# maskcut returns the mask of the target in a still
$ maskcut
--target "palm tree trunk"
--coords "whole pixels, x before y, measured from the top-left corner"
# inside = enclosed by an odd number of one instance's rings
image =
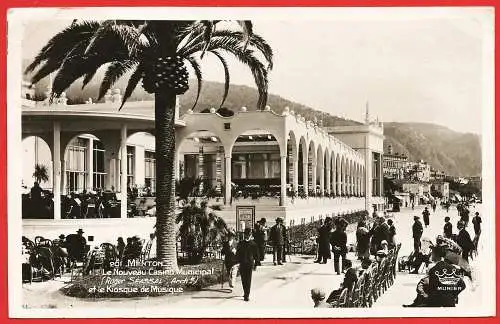
[[[162,262],[164,268],[174,271],[178,269],[177,263],[176,244],[175,217],[175,179],[174,174],[175,140],[175,111],[176,95],[171,92],[163,91],[155,94],[155,109],[156,149],[156,220],[157,242],[157,260]]]

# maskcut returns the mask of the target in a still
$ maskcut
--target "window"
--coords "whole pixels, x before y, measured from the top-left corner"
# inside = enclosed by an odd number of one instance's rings
[[[99,188],[101,189],[105,187],[105,175],[106,177],[105,168],[105,160],[104,156],[105,152],[103,144],[99,140],[94,140],[93,151],[93,183],[94,189]]]
[[[271,153],[251,153],[247,154],[233,154],[232,159],[232,179],[263,179],[280,178],[281,171],[280,156],[278,152],[277,154]]]
[[[155,152],[147,151],[145,151],[145,187],[151,189],[151,193],[154,194],[156,191],[156,165]]]
[[[131,146],[127,146],[127,185],[134,185],[135,183],[135,176],[134,178],[135,170],[135,147]]]
[[[87,180],[86,175],[87,169],[87,164],[88,140],[83,138],[77,137],[71,141],[68,145],[65,155],[66,186],[66,193],[83,191],[86,187]]]

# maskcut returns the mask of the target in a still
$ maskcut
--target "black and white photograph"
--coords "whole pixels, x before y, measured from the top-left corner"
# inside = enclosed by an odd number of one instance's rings
[[[8,12],[7,104],[8,150],[9,313],[11,317],[48,318],[215,318],[478,317],[495,315],[495,279],[494,9],[486,7],[312,8],[157,8],[15,8]]]

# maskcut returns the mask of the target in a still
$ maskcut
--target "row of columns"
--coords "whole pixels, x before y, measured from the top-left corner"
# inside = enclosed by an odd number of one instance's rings
[[[334,193],[340,195],[364,195],[364,177],[361,171],[355,174],[346,174],[339,168],[335,168],[338,170],[331,170],[331,167],[327,164],[326,171],[327,176],[325,178],[325,168],[319,167],[319,189],[322,194],[326,194]],[[226,205],[231,204],[232,190],[232,158],[230,154],[224,154],[224,177],[225,189],[224,196]],[[286,204],[287,182],[287,173],[290,171],[288,167],[288,159],[286,155],[280,155],[280,179],[281,183],[280,190],[280,205],[282,206]],[[309,179],[313,181],[315,188],[317,181],[317,166],[313,163],[305,163],[302,170],[304,179],[303,184],[306,194],[308,193],[309,183]],[[299,185],[298,178],[299,166],[298,159],[291,159],[292,170],[291,171],[292,176],[291,179],[293,190],[297,190]],[[332,178],[337,180],[332,184]],[[175,176],[179,178],[178,171]],[[179,163],[176,163],[176,168],[178,168]],[[308,176],[311,172],[311,177]]]

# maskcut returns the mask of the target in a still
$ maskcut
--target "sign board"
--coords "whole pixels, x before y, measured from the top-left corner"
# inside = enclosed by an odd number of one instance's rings
[[[249,228],[253,229],[253,227],[255,223],[255,206],[236,206],[236,219],[237,231],[240,232],[244,230],[245,228]]]

